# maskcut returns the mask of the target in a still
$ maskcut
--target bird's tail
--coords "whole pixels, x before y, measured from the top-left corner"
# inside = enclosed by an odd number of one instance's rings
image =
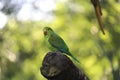
[[[68,51],[68,55],[72,57],[73,59],[79,63],[80,63],[79,60],[78,60],[69,52]]]

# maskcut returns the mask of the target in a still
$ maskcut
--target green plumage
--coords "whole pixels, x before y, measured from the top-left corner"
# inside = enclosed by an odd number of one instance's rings
[[[49,27],[44,27],[43,31],[44,33],[45,40],[49,49],[52,51],[59,51],[63,53],[65,53],[72,57],[72,58],[78,62],[79,62],[69,51],[68,47],[62,38],[58,35]]]

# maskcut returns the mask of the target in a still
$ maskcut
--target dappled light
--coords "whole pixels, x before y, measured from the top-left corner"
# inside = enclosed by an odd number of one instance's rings
[[[40,70],[40,68],[42,64],[42,61],[46,53],[50,51],[45,44],[43,32],[43,27],[47,26],[51,27],[58,35],[62,37],[68,46],[70,51],[80,62],[80,64],[75,62],[72,58],[70,58],[78,68],[82,69],[87,76],[91,79],[89,80],[119,80],[120,78],[120,4],[119,0],[99,0],[102,2],[100,2],[103,14],[101,17],[102,17],[102,22],[104,27],[105,35],[103,35],[98,23],[92,3],[88,0],[64,0],[58,0],[56,1],[54,0],[46,7],[41,3],[47,4],[49,4],[44,2],[40,3],[31,2],[30,6],[35,6],[33,7],[37,10],[34,11],[40,12],[38,11],[42,10],[42,15],[38,14],[39,13],[34,13],[34,20],[33,18],[33,14],[26,13],[22,12],[17,14],[13,14],[11,18],[11,14],[4,13],[8,16],[4,19],[9,20],[3,23],[1,18],[0,21],[0,80],[47,80],[41,75]],[[23,17],[24,19],[19,20],[19,19]],[[47,7],[52,5],[51,7],[47,8]],[[18,18],[18,16],[23,16],[21,17]],[[47,0],[45,0],[49,2],[51,1]],[[32,18],[26,18],[28,17],[28,16]],[[39,15],[38,17],[35,15]]]

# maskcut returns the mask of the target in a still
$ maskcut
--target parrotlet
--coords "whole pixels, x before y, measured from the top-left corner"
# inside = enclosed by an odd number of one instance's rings
[[[44,27],[43,30],[45,41],[48,47],[51,51],[56,51],[54,52],[60,51],[58,52],[64,53],[72,57],[75,61],[79,62],[70,52],[68,47],[63,39],[57,34],[49,27]]]

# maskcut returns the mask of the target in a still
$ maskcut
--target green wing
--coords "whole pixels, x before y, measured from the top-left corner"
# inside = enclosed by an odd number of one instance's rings
[[[58,51],[63,52],[67,54],[72,57],[72,58],[78,62],[79,62],[69,51],[69,50],[66,44],[62,38],[56,34],[54,34],[50,36],[48,40],[48,41],[50,44],[52,46],[58,50]]]
[[[65,52],[65,53],[69,51],[68,47],[67,46],[63,39],[61,37],[54,33],[54,34],[49,37],[48,42],[54,47],[58,49],[58,51]]]

